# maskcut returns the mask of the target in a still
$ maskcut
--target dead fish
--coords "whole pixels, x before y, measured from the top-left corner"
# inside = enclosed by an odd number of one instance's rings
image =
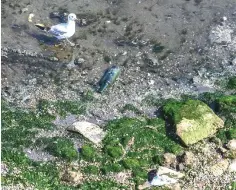
[[[114,85],[115,80],[116,80],[120,73],[120,68],[117,66],[113,66],[109,68],[104,72],[104,73],[102,77],[98,83],[98,89],[97,91],[101,93],[108,87],[112,85],[113,83]]]

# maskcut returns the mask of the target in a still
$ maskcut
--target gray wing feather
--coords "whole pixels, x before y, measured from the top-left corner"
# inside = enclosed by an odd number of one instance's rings
[[[60,24],[58,25],[52,26],[50,30],[48,31],[51,33],[57,36],[59,36],[64,34],[68,32],[66,29],[65,25],[64,24]]]

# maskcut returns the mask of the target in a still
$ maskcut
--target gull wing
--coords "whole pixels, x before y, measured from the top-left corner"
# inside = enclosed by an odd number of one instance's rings
[[[66,26],[66,24],[64,23],[56,25],[55,25],[51,27],[51,28],[48,32],[53,34],[57,36],[63,35],[64,34],[68,32]]]

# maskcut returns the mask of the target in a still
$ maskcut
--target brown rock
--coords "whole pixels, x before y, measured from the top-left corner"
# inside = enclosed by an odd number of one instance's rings
[[[66,170],[62,177],[62,180],[75,184],[80,184],[82,183],[83,177],[82,173],[79,171],[72,171],[68,169],[69,170]]]
[[[195,157],[193,153],[191,152],[185,152],[183,156],[184,164],[187,166],[194,164],[195,160]]]
[[[177,163],[176,162],[176,156],[174,154],[170,153],[166,153],[163,155],[164,157],[165,162],[164,160],[165,164],[165,165],[169,165]]]

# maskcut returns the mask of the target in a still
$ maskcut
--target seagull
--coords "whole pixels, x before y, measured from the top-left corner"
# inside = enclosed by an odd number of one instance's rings
[[[66,39],[70,44],[72,46],[76,45],[75,44],[71,42],[70,42],[68,38],[72,37],[74,35],[75,31],[75,21],[78,20],[75,14],[74,13],[70,13],[68,16],[68,20],[67,23],[63,23],[55,25],[50,27],[46,27],[42,24],[35,24],[35,26],[36,26],[42,30],[46,31],[51,34],[55,36],[58,40]]]

